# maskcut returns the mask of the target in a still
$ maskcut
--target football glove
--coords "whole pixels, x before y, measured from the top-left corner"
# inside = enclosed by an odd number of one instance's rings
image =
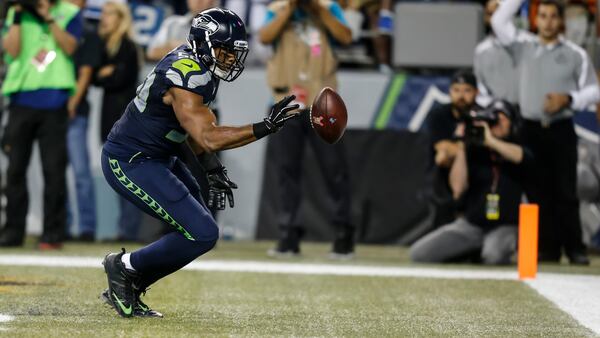
[[[237,189],[238,187],[235,183],[231,181],[227,175],[227,171],[225,167],[221,167],[207,173],[207,177],[209,188],[208,207],[218,210],[224,210],[226,206],[226,200],[228,200],[230,208],[234,208],[234,198],[232,189]]]
[[[267,117],[261,122],[253,125],[254,136],[259,139],[270,134],[277,132],[284,124],[287,120],[300,116],[299,112],[288,114],[289,112],[299,108],[299,104],[288,105],[296,98],[295,95],[289,95],[273,105]]]

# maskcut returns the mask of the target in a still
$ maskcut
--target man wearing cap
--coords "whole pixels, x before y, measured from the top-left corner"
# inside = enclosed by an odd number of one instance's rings
[[[521,183],[529,172],[533,159],[530,151],[514,141],[514,129],[511,123],[515,113],[510,104],[504,101],[494,101],[487,110],[470,111],[470,123],[458,127],[457,134],[462,139],[455,142],[457,152],[450,168],[449,182],[454,199],[464,198],[464,216],[433,231],[414,243],[410,250],[411,259],[415,262],[428,263],[444,263],[472,257],[486,264],[508,264],[516,248],[518,212],[523,190]],[[462,136],[478,134],[482,137],[477,139]],[[476,133],[469,130],[472,128],[481,131]]]
[[[426,129],[430,135],[435,154],[436,171],[434,175],[434,203],[436,207],[436,214],[434,225],[446,224],[454,219],[454,204],[452,200],[448,178],[450,168],[459,149],[458,142],[455,136],[455,131],[462,122],[462,117],[476,106],[475,99],[478,93],[477,82],[473,73],[466,71],[459,71],[452,78],[449,94],[451,103],[440,105],[433,108],[428,115],[426,123]]]
[[[540,205],[539,257],[541,261],[559,262],[563,249],[571,264],[585,265],[589,264],[582,238],[579,203],[576,193],[577,139],[573,122],[574,113],[600,101],[600,92],[596,75],[587,53],[577,45],[564,39],[561,34],[564,21],[564,5],[556,0],[540,0],[536,18],[538,36],[520,35],[511,20],[521,6],[522,0],[505,0],[493,16],[491,22],[497,38],[511,53],[519,69],[519,105],[523,120],[523,140],[531,149],[536,159],[537,168],[535,178],[527,187],[528,199]]]

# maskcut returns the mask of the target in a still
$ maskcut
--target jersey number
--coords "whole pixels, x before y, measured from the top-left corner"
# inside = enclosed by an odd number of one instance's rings
[[[150,88],[153,84],[156,77],[156,74],[153,69],[151,73],[147,76],[143,83],[137,88],[136,96],[134,100],[134,103],[140,112],[144,112],[147,105],[147,100],[149,96],[150,92]]]

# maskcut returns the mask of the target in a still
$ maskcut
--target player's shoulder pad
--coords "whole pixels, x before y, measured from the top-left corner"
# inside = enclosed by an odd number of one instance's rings
[[[185,88],[194,89],[198,87],[203,86],[210,82],[211,78],[211,75],[203,64],[190,52],[189,52],[184,48],[179,48],[175,50],[164,60],[166,69],[165,74],[166,78],[176,86]]]

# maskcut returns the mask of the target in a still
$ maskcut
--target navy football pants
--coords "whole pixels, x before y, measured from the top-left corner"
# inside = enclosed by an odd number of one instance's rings
[[[104,175],[110,186],[119,194],[133,203],[146,213],[167,223],[173,230],[155,242],[131,254],[131,264],[142,276],[141,288],[145,288],[159,279],[180,269],[201,255],[213,248],[218,238],[218,228],[214,219],[204,204],[200,196],[200,188],[184,163],[176,157],[165,159],[134,159],[131,163],[112,158],[104,151],[101,160]]]

